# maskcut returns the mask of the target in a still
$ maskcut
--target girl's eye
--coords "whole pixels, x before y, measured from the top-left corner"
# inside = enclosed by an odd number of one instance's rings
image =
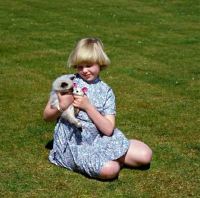
[[[82,66],[77,66],[77,69],[82,69],[84,67]]]
[[[86,64],[88,65],[81,66],[81,65],[75,67],[78,69],[88,68],[92,67],[92,64]]]

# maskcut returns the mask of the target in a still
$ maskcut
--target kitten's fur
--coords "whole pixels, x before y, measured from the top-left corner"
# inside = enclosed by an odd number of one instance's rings
[[[58,97],[57,92],[60,92],[62,95],[67,94],[74,94],[83,96],[84,95],[84,91],[87,91],[87,88],[82,88],[84,89],[77,88],[76,84],[72,82],[73,78],[70,79],[65,77],[66,76],[61,76],[54,81],[52,86],[52,90],[50,94],[50,104],[52,108],[57,108],[58,104],[59,106],[59,101]],[[71,105],[62,113],[61,117],[68,121],[69,123],[74,124],[79,128],[83,127],[82,126],[81,122],[77,119],[75,117],[79,111],[80,110],[72,105]]]

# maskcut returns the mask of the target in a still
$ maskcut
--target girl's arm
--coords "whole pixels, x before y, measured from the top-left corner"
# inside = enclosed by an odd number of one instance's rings
[[[115,123],[115,115],[108,115],[104,116],[99,113],[94,107],[94,106],[90,105],[92,106],[87,108],[89,109],[86,109],[86,111],[88,115],[92,120],[98,129],[103,133],[108,136],[112,135],[113,131],[114,131]]]
[[[86,95],[82,96],[78,96],[74,95],[74,99],[75,99],[73,103],[74,106],[80,108],[84,110],[92,120],[98,129],[103,133],[108,136],[112,135],[115,125],[115,115],[107,115],[105,116],[101,115],[89,101]]]
[[[50,122],[54,121],[59,117],[60,117],[62,113],[56,108],[51,108],[50,104],[50,100],[49,100],[46,106],[44,111],[44,115],[43,116],[45,121]],[[58,92],[58,96],[60,103],[59,105],[61,109],[65,110],[71,105],[74,100],[73,96],[71,95],[62,95],[59,93]]]

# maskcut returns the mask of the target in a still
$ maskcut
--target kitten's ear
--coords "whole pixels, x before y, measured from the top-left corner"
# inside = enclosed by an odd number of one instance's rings
[[[73,76],[69,78],[71,79],[72,80],[76,77]]]

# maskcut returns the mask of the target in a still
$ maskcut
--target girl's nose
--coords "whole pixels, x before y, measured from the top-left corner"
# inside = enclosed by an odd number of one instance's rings
[[[83,67],[83,73],[87,73],[88,72],[88,68],[87,67]]]

